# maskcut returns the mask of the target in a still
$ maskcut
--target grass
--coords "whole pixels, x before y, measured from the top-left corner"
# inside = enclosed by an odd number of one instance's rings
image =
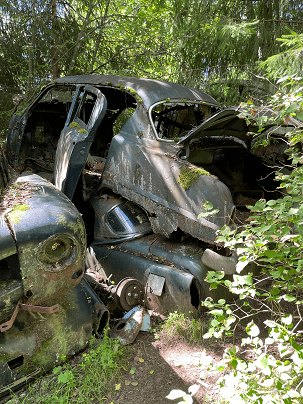
[[[163,337],[167,340],[174,340],[181,339],[190,343],[201,343],[201,340],[203,340],[203,335],[207,332],[208,328],[208,323],[201,319],[196,319],[188,317],[183,313],[174,312],[169,314],[165,323],[160,331],[156,333],[157,338]]]
[[[110,339],[106,333],[100,343],[93,339],[91,342],[89,352],[82,355],[82,361],[73,368],[69,363],[65,363],[61,366],[57,366],[49,376],[37,380],[29,386],[25,396],[12,395],[12,399],[6,404],[27,404],[31,403],[48,404],[60,404],[75,403],[82,404],[107,402],[106,398],[110,392],[114,390],[114,384],[119,376],[121,369],[124,369],[128,358],[128,350],[124,346],[122,349],[117,340]]]

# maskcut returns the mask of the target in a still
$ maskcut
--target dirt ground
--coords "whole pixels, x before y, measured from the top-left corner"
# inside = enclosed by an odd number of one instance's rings
[[[217,381],[223,374],[208,369],[208,364],[210,360],[214,363],[219,362],[222,358],[224,350],[229,344],[223,344],[217,343],[214,345],[197,344],[193,345],[180,340],[170,342],[163,338],[156,340],[154,335],[144,332],[140,332],[136,340],[133,344],[133,354],[129,363],[129,369],[135,369],[134,375],[128,370],[123,372],[121,379],[118,383],[119,390],[112,394],[108,398],[108,403],[121,404],[166,404],[179,402],[180,400],[170,400],[165,397],[174,389],[179,389],[187,393],[190,386],[196,384],[200,387],[194,397],[194,403],[199,404],[210,403],[215,404],[219,398]]]

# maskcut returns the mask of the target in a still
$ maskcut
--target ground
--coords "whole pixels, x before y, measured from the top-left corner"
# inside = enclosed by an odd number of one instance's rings
[[[132,352],[128,368],[123,371],[115,392],[108,397],[108,403],[121,404],[167,404],[180,402],[180,400],[170,400],[165,397],[174,389],[179,389],[187,393],[189,387],[195,384],[200,386],[194,397],[194,404],[210,403],[215,404],[219,400],[217,380],[222,376],[221,372],[212,370],[208,363],[215,364],[221,360],[225,349],[232,346],[232,340],[207,340],[203,339],[195,343],[188,343],[181,337],[167,337],[162,333],[154,333],[140,332],[132,347]],[[243,335],[243,327],[239,325],[237,344]]]
[[[225,341],[205,340],[192,344],[185,341],[182,337],[168,338],[161,333],[140,332],[132,345],[128,347],[129,360],[112,387],[112,392],[100,402],[94,402],[93,404],[178,404],[180,400],[170,400],[165,397],[174,389],[178,389],[187,393],[189,387],[195,384],[200,386],[194,397],[194,404],[217,403],[218,398],[218,387],[217,380],[222,376],[220,372],[208,369],[209,360],[215,363],[220,361],[225,348],[232,344]],[[33,403],[33,400],[26,401],[26,389],[24,388],[15,393],[20,399],[10,401],[8,397],[1,400],[1,404],[29,403]],[[76,366],[81,360],[83,353],[75,356],[70,363],[72,367]],[[51,373],[44,378],[47,385],[47,379],[52,380],[55,376]],[[77,402],[76,396],[71,402]],[[36,382],[41,384],[44,380]]]
[[[154,335],[147,333],[140,333],[133,345],[133,354],[129,364],[130,369],[136,368],[135,372],[132,376],[128,369],[122,373],[122,377],[119,383],[121,388],[110,396],[108,402],[112,402],[115,404],[161,404],[176,403],[176,400],[170,401],[165,397],[174,389],[179,389],[187,392],[189,387],[194,384],[201,386],[195,396],[194,402],[201,404],[210,402],[213,403],[218,399],[216,382],[219,377],[219,372],[215,373],[207,370],[207,366],[202,365],[205,347],[202,345],[191,345],[182,341],[168,342],[164,339],[155,340]],[[219,361],[221,358],[221,351],[216,353],[207,349],[207,353],[211,355],[214,359]],[[138,383],[134,387],[131,382]]]

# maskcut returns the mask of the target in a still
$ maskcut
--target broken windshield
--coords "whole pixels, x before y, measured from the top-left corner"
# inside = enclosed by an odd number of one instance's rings
[[[159,139],[179,141],[179,138],[181,138],[188,134],[193,128],[199,125],[211,116],[213,109],[210,105],[206,105],[203,103],[194,102],[176,101],[172,102],[169,100],[156,104],[152,107],[150,115],[156,134]]]

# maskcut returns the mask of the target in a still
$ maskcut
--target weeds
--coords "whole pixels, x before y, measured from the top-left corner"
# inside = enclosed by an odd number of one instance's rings
[[[49,404],[65,404],[73,402],[86,404],[92,402],[102,402],[113,388],[114,382],[127,359],[127,352],[126,347],[122,348],[116,340],[111,339],[105,334],[101,342],[93,339],[91,340],[89,352],[82,355],[82,362],[74,367],[67,363],[57,366],[49,377],[34,382],[29,388],[25,396],[21,397],[14,396],[9,402],[11,404],[26,404],[30,403]]]
[[[168,315],[167,319],[160,332],[155,335],[161,336],[169,340],[172,340],[181,338],[186,341],[193,343],[201,342],[203,336],[206,332],[208,328],[208,322],[204,321],[201,319],[196,319],[188,317],[183,313],[173,312]]]

